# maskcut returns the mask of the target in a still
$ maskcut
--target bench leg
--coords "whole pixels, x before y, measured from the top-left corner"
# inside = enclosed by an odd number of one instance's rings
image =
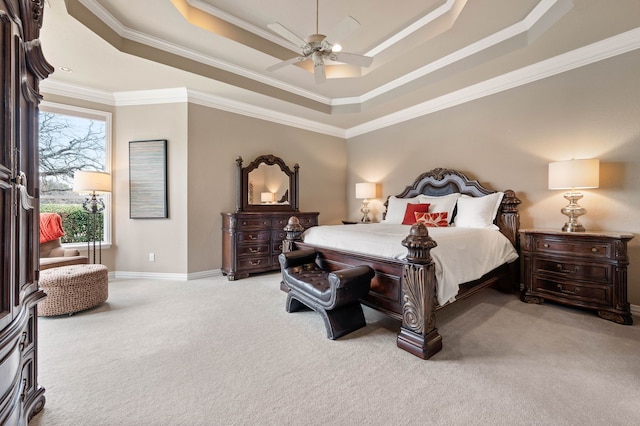
[[[317,313],[318,311],[324,319],[328,338],[333,340],[366,326],[366,324],[362,308],[360,303],[353,303],[328,311],[321,308],[317,309]]]
[[[290,313],[295,312],[309,308],[320,314],[323,319],[327,333],[327,337],[332,340],[336,339],[365,326],[366,323],[361,305],[357,302],[327,311],[322,307],[307,301],[304,297],[300,297],[304,302],[298,299],[294,291],[290,291],[287,296],[286,307],[286,311]]]
[[[302,310],[309,309],[309,307],[294,297],[293,293],[289,292],[287,295],[286,306],[286,310],[288,313],[295,312]]]

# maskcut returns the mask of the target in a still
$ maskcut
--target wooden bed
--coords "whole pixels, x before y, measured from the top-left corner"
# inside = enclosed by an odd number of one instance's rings
[[[402,243],[409,250],[405,260],[390,259],[314,246],[303,243],[300,236],[302,231],[296,228],[294,218],[287,227],[287,238],[283,247],[284,251],[306,248],[312,248],[319,252],[320,266],[333,270],[359,265],[370,265],[375,271],[369,294],[362,302],[367,305],[402,321],[402,326],[397,339],[397,346],[423,359],[430,358],[442,348],[442,339],[436,327],[435,313],[439,307],[435,294],[436,282],[434,265],[429,251],[438,244],[428,235],[428,229],[423,225],[413,225],[409,234]],[[397,197],[410,198],[420,194],[435,196],[459,193],[475,197],[482,196],[497,192],[482,186],[478,181],[468,179],[463,173],[454,170],[438,168],[422,174]],[[461,285],[456,300],[460,300],[488,286],[496,284],[509,291],[516,290],[518,279],[517,262],[498,267],[478,280]],[[519,222],[518,205],[520,201],[512,190],[506,190],[494,222],[515,247],[517,243]]]

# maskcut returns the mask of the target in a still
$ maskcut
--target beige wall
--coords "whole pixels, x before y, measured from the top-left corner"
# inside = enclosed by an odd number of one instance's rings
[[[114,196],[114,229],[112,250],[115,261],[114,269],[119,272],[164,273],[186,274],[188,270],[187,265],[188,246],[187,235],[188,226],[187,203],[188,195],[186,190],[188,177],[186,172],[188,158],[187,107],[185,103],[117,107],[115,112],[113,149],[114,153],[113,174]],[[131,219],[129,213],[129,142],[133,141],[167,139],[168,219]],[[155,253],[155,261],[149,261],[149,253]]]
[[[323,224],[338,223],[346,216],[346,145],[343,139],[285,126],[189,103],[188,203],[189,207],[188,233],[189,237],[189,271],[194,272],[221,268],[221,212],[233,212],[235,207],[236,157],[242,156],[245,167],[259,155],[272,154],[283,159],[292,170],[295,163],[300,165],[299,175],[300,191],[300,211],[320,211],[319,221]]]
[[[630,303],[640,306],[640,78],[640,55],[637,51],[604,61],[374,132],[348,140],[348,192],[349,212],[352,218],[358,217],[359,201],[354,199],[354,183],[361,181],[379,181],[384,197],[399,193],[421,173],[436,167],[455,168],[495,189],[514,189],[523,202],[520,209],[521,226],[560,229],[567,218],[558,211],[567,204],[562,191],[547,190],[547,167],[549,162],[577,158],[599,158],[601,162],[600,188],[586,191],[580,203],[589,212],[581,221],[588,230],[626,231],[637,235],[629,244],[630,264],[628,282]],[[380,211],[382,197],[371,204]]]

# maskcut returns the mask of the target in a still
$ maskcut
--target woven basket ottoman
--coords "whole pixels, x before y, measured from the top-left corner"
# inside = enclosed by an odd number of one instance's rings
[[[83,264],[57,267],[40,271],[39,287],[47,294],[46,298],[38,303],[38,316],[53,316],[67,314],[71,314],[94,307],[106,301],[108,297],[108,267],[98,264]]]

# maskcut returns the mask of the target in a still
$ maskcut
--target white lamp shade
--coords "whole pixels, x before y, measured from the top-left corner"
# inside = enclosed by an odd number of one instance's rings
[[[550,163],[548,173],[548,181],[549,189],[574,189],[599,188],[599,159],[574,159],[572,160]]]
[[[356,183],[356,199],[368,199],[376,197],[376,184],[367,182],[368,183]]]
[[[111,175],[105,172],[93,171],[75,171],[74,176],[73,191],[80,193],[106,193],[111,192]]]
[[[275,199],[275,194],[270,192],[261,192],[261,202],[265,203],[269,203],[274,201]]]

